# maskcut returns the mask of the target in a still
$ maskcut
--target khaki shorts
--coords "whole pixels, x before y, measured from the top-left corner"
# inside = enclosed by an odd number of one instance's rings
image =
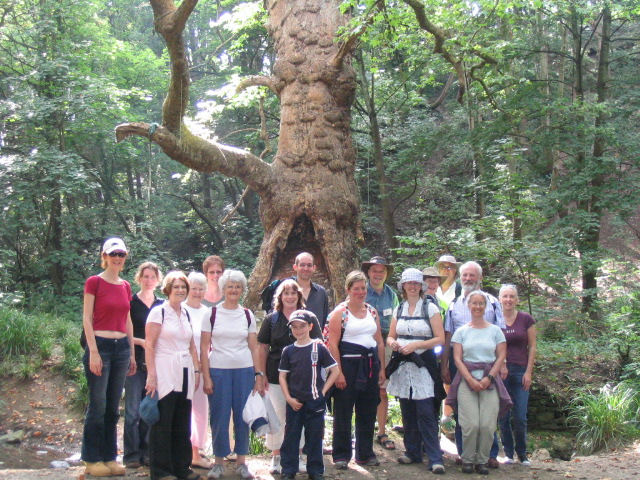
[[[392,351],[392,349],[386,344],[387,336],[386,334],[383,334],[383,338],[385,346],[385,356],[383,364],[382,363],[381,368],[385,369],[387,364],[388,364],[391,357]],[[386,390],[388,383],[389,379],[386,379],[384,383],[380,388]]]

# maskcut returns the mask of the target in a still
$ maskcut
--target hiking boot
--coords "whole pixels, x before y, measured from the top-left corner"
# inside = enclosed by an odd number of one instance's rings
[[[113,461],[106,462],[104,463],[106,467],[110,470],[112,476],[122,476],[126,474],[126,471],[124,467],[116,462],[116,461],[111,460]]]
[[[108,466],[106,466],[104,462],[85,462],[85,474],[87,474],[98,477],[106,477],[112,475],[111,470]]]
[[[462,473],[468,474],[472,474],[474,470],[473,465],[474,464],[470,463],[464,462],[462,465]]]
[[[238,473],[241,477],[242,478],[246,480],[249,480],[254,478],[254,476],[249,470],[247,465],[245,464],[240,464],[236,469],[236,473]]]
[[[334,462],[334,465],[336,469],[345,470],[348,468],[348,462],[344,460],[339,460]]]
[[[210,470],[207,475],[207,478],[216,480],[222,477],[224,472],[224,465],[218,464],[214,464],[212,468]]]
[[[489,459],[486,465],[487,465],[488,468],[494,469],[498,469],[500,465],[497,459],[493,458],[489,458]]]
[[[480,474],[483,475],[487,475],[489,474],[488,465],[486,464],[476,464],[475,467],[475,471]]]

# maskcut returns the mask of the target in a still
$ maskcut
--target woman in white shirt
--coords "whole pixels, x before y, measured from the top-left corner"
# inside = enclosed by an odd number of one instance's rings
[[[224,301],[213,308],[209,322],[204,322],[201,327],[201,359],[203,372],[204,390],[209,396],[215,463],[208,474],[208,478],[219,479],[224,472],[224,457],[231,453],[228,430],[231,413],[233,415],[236,461],[236,472],[244,479],[255,478],[246,465],[245,458],[249,451],[249,428],[242,418],[243,409],[251,390],[264,392],[264,373],[259,370],[256,321],[253,313],[240,305],[240,300],[246,289],[247,281],[243,273],[236,270],[225,270],[219,281],[220,290],[224,296]]]
[[[379,388],[385,381],[384,369],[380,366],[380,359],[384,359],[384,347],[379,320],[375,309],[365,303],[367,292],[366,276],[361,271],[353,271],[346,278],[345,289],[348,296],[347,300],[336,307],[329,317],[329,349],[332,355],[338,362],[341,371],[335,383],[333,411],[334,415],[333,458],[335,468],[346,469],[352,456],[351,437],[351,420],[355,408],[355,462],[361,465],[372,466],[380,465],[373,450],[373,441],[377,407],[380,401]]]
[[[191,436],[192,452],[191,467],[210,469],[212,465],[210,461],[200,453],[206,448],[209,414],[208,398],[203,389],[203,381],[194,392],[192,403]],[[200,356],[201,327],[202,323],[210,321],[211,309],[202,303],[207,289],[207,278],[201,272],[191,272],[188,276],[190,289],[187,299],[183,304],[190,317],[193,332],[194,342],[198,351],[198,359]]]
[[[162,292],[169,298],[162,305],[155,307],[150,311],[146,325],[145,356],[148,372],[146,390],[149,395],[158,395],[159,421],[151,426],[149,440],[150,466],[150,479],[155,480],[172,477],[182,480],[196,480],[200,477],[190,469],[191,457],[190,427],[193,392],[198,386],[200,378],[199,361],[188,314],[182,305],[189,292],[189,284],[184,272],[172,271],[164,279]]]
[[[403,301],[396,309],[392,318],[387,343],[394,353],[390,362],[398,367],[390,374],[387,392],[399,398],[404,428],[404,444],[407,452],[397,459],[400,464],[422,463],[423,451],[426,451],[429,461],[429,469],[438,475],[445,472],[438,436],[438,414],[441,400],[445,397],[440,377],[439,370],[433,348],[444,343],[444,328],[438,306],[425,298],[426,285],[423,280],[423,273],[414,267],[404,271],[398,284],[398,290],[402,293]],[[439,399],[435,394],[440,391]],[[431,362],[430,369],[427,362]]]

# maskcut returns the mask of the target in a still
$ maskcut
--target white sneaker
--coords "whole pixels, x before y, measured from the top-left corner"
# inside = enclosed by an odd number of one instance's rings
[[[302,456],[300,456],[299,459],[299,473],[306,473],[307,471],[306,461],[304,460]]]
[[[269,470],[271,474],[281,474],[281,459],[280,455],[274,455],[272,458],[271,463],[270,470]]]
[[[528,467],[530,467],[531,466],[531,462],[527,459],[529,458],[523,458],[525,459],[521,460],[521,465]]]
[[[513,464],[515,463],[513,458],[509,457],[505,457],[505,458],[502,463],[505,464]]]
[[[221,478],[224,471],[224,465],[214,464],[212,468],[210,470],[207,475],[208,478],[216,480]]]
[[[236,468],[236,472],[241,476],[241,478],[248,480],[254,478],[254,476],[249,470],[247,465],[245,464],[241,464]]]

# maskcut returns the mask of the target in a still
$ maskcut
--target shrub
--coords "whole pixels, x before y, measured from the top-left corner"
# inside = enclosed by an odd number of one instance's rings
[[[597,451],[621,446],[640,436],[640,430],[638,430],[638,417],[639,411],[638,392],[623,383],[613,387],[606,385],[596,394],[583,393],[571,402],[571,412],[567,420],[573,422],[580,428],[576,438],[578,451],[583,454],[590,454]]]
[[[45,329],[41,328],[36,328],[37,324],[34,325],[34,318],[16,309],[2,307],[0,310],[0,359],[15,359],[22,355],[29,355],[50,348],[50,344],[47,340]]]

